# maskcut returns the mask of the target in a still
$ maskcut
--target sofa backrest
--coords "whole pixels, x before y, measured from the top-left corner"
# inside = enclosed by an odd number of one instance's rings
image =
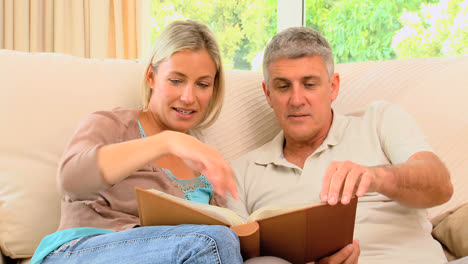
[[[428,217],[432,217],[468,201],[468,77],[468,56],[455,58],[428,58],[342,64],[336,65],[336,72],[340,73],[341,79],[340,91],[337,100],[332,104],[335,111],[345,114],[354,112],[376,100],[387,100],[404,108],[418,122],[435,151],[446,165],[450,171],[454,185],[454,194],[450,202],[430,209]],[[276,135],[279,129],[273,114],[264,97],[261,85],[263,76],[259,73],[240,71],[227,71],[227,90],[228,96],[219,119],[214,125],[205,131],[206,141],[215,147],[230,161],[245,153],[262,145]]]
[[[338,71],[342,72],[342,82],[341,91],[334,108],[338,111],[346,113],[363,106],[374,100],[383,99],[397,104],[405,109],[418,122],[435,151],[446,165],[451,173],[454,190],[454,194],[450,202],[430,209],[428,214],[431,218],[445,211],[468,201],[468,103],[468,56],[455,58],[427,58],[387,61],[383,62],[369,62],[338,65]]]
[[[134,61],[85,59],[61,54],[32,54],[13,51],[0,50],[0,180],[0,248],[5,255],[15,258],[27,257],[31,256],[42,237],[54,231],[58,225],[60,213],[59,194],[56,187],[55,179],[58,163],[65,145],[81,120],[90,113],[99,109],[109,109],[119,105],[126,106],[139,106],[139,82],[143,65]]]
[[[94,111],[121,106],[139,107],[139,82],[142,77],[143,63],[134,61],[85,59],[59,54],[31,54],[12,51],[0,50],[0,120],[1,124],[0,151],[0,248],[4,254],[15,258],[30,257],[43,236],[55,231],[58,224],[60,211],[59,196],[55,182],[56,170],[63,149],[79,122],[88,114]],[[468,71],[468,57],[444,59],[419,59],[395,61],[356,63],[337,65],[337,70],[341,75],[340,95],[334,105],[336,111],[346,113],[366,105],[376,99],[384,99],[398,104],[408,111],[420,124],[434,148],[449,168],[455,187],[455,194],[450,203],[430,209],[431,217],[467,201],[468,181],[465,175],[468,171],[467,155],[468,151],[468,124],[467,105],[464,101],[468,98],[468,79],[464,76]],[[273,114],[265,100],[261,86],[262,73],[229,69],[226,73],[226,100],[218,122],[203,132],[205,141],[219,150],[227,160],[232,160],[249,151],[264,144],[278,133],[279,129]]]

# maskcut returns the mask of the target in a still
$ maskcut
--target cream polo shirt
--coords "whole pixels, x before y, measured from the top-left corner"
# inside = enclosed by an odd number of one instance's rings
[[[367,107],[348,116],[339,115],[335,113],[328,136],[317,150],[306,159],[303,169],[287,161],[283,155],[284,136],[282,131],[272,141],[234,161],[232,165],[236,178],[239,194],[239,200],[228,199],[227,206],[245,218],[256,209],[269,205],[296,204],[311,201],[320,201],[319,196],[323,177],[328,166],[332,161],[343,161],[348,160],[367,166],[402,163],[417,152],[432,150],[418,125],[405,111],[395,105],[382,101],[377,101]],[[446,259],[441,246],[431,235],[432,226],[427,217],[426,210],[407,208],[383,195],[376,193],[367,193],[364,197],[359,198],[354,237],[360,240],[361,252],[359,264],[394,263],[445,263]]]

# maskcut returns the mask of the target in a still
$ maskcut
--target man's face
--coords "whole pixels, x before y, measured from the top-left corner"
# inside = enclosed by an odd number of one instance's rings
[[[339,75],[335,73],[329,78],[326,66],[321,56],[307,56],[295,59],[281,58],[272,62],[268,67],[269,78],[268,83],[263,82],[263,89],[270,107],[274,110],[275,114],[280,126],[284,131],[286,139],[291,139],[295,141],[308,141],[326,137],[332,120],[331,103],[336,99],[339,89]]]

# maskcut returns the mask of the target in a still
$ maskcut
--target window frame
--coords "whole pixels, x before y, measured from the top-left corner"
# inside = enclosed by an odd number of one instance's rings
[[[277,32],[278,32],[289,27],[304,26],[306,17],[305,10],[305,0],[277,0]]]

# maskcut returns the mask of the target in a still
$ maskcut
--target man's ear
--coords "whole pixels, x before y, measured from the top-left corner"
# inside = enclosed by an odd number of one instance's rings
[[[269,90],[265,81],[262,81],[262,86],[265,96],[270,107],[273,108],[272,105],[271,99],[270,96],[270,90]]]
[[[336,99],[339,93],[340,85],[340,77],[338,73],[334,73],[331,77],[331,96],[332,102]]]

